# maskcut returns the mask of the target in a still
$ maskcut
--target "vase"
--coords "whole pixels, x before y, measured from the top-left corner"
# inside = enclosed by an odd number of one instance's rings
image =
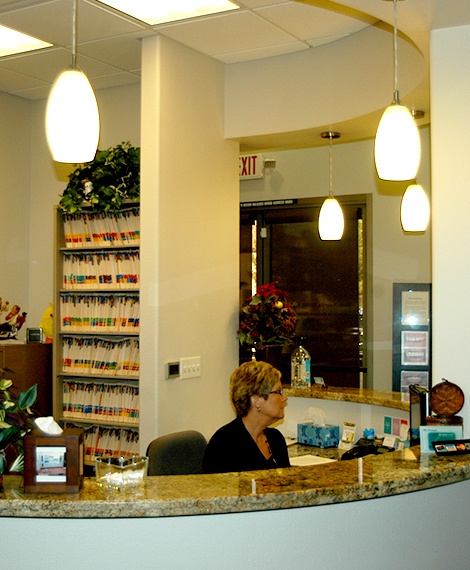
[[[283,345],[270,345],[272,346],[267,346],[263,349],[260,350],[256,349],[256,359],[262,361],[266,362],[270,364],[276,368],[280,370],[281,369]]]

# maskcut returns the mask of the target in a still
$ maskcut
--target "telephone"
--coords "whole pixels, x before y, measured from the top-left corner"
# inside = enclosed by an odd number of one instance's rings
[[[369,455],[377,455],[392,451],[394,451],[394,448],[382,445],[377,445],[371,440],[366,440],[365,438],[361,438],[354,447],[347,451],[341,456],[341,460],[346,460],[355,459]]]

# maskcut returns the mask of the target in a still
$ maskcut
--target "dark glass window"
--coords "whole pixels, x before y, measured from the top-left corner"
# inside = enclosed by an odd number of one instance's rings
[[[296,200],[293,204],[278,206],[242,204],[241,211],[240,256],[240,301],[251,295],[253,286],[275,281],[286,291],[298,317],[297,336],[306,336],[306,347],[312,358],[312,376],[321,376],[329,386],[363,386],[366,369],[364,318],[364,273],[364,232],[365,202],[358,198],[351,197],[346,201],[340,200],[346,224],[342,240],[328,242],[320,240],[318,233],[318,217],[323,199]],[[283,351],[282,362],[283,382],[290,381],[290,355],[291,349]],[[241,350],[241,361],[248,356]]]

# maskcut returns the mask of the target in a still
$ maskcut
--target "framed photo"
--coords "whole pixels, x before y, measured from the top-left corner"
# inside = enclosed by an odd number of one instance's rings
[[[412,331],[408,330],[406,331],[402,331],[401,336],[401,361],[402,365],[419,366],[427,366],[429,362],[428,351],[428,331]]]
[[[83,476],[84,454],[84,429],[77,428],[75,429],[67,429],[58,435],[49,435],[37,429],[30,432],[24,437],[24,453],[25,457],[24,472],[24,489],[26,493],[77,493],[81,487]]]

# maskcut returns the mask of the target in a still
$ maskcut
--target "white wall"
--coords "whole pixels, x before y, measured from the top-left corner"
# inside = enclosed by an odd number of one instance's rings
[[[30,129],[31,113],[29,102],[0,92],[0,124],[2,125],[0,141],[0,237],[0,297],[3,303],[9,301],[10,307],[17,303],[22,310],[28,313],[26,327],[30,317],[31,308],[29,302],[30,272],[29,253],[31,228],[30,223],[31,210],[29,206],[30,194],[31,133]],[[0,322],[4,322],[7,312],[0,314]]]
[[[470,352],[468,346],[470,335],[470,297],[468,291],[470,276],[470,253],[468,225],[470,217],[470,200],[469,196],[470,162],[468,158],[468,151],[470,144],[470,70],[467,59],[470,48],[470,26],[434,31],[431,36],[431,109],[433,121],[432,134],[432,166],[433,188],[432,208],[433,226],[433,364],[435,382],[445,378],[458,384],[463,390],[468,400],[470,392]],[[470,423],[470,406],[466,403],[461,413],[464,419],[464,430],[467,437]]]
[[[369,332],[368,349],[373,352],[368,377],[368,386],[380,390],[392,390],[393,283],[427,283],[431,281],[431,228],[422,233],[404,233],[400,223],[400,202],[408,183],[400,182],[386,182],[379,179],[376,174],[373,155],[374,140],[366,140],[355,143],[333,143],[333,186],[335,195],[341,202],[341,197],[353,194],[370,194],[372,198],[372,235],[370,240],[373,250],[371,258],[372,262],[368,269],[372,286],[370,291],[373,328]],[[248,180],[240,182],[240,202],[327,196],[329,187],[329,147],[316,148],[273,152],[264,152],[265,158],[276,158],[276,169],[268,171],[264,179]],[[430,167],[429,128],[420,130],[423,153],[418,178],[430,196]]]
[[[208,437],[233,415],[228,401],[228,378],[238,361],[236,334],[238,314],[238,235],[239,231],[238,194],[238,144],[223,140],[224,70],[223,65],[163,37],[144,40],[143,51],[142,158],[142,214],[141,369],[142,443],[151,436],[189,428],[200,430]],[[201,378],[186,380],[165,378],[165,363],[189,356],[202,356]]]

